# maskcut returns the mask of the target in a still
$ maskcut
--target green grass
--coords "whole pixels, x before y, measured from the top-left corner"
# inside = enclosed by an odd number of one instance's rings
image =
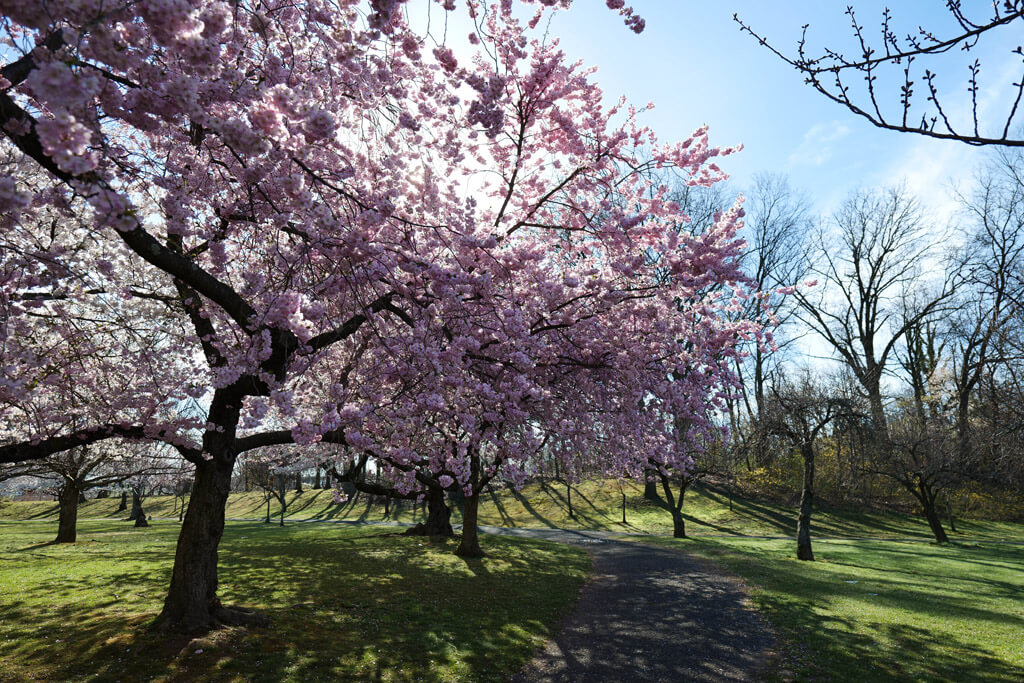
[[[561,615],[569,609],[589,570],[589,561],[582,551],[526,539],[486,537],[487,558],[466,561],[453,555],[454,544],[396,535],[392,529],[323,524],[292,524],[283,528],[248,522],[228,523],[220,553],[221,598],[227,603],[256,607],[270,616],[273,625],[263,630],[227,629],[193,641],[150,633],[146,627],[158,611],[167,585],[178,523],[159,520],[146,530],[107,521],[80,522],[78,544],[49,545],[56,526],[48,522],[0,522],[0,679],[7,680],[268,680],[502,681],[524,664]]]
[[[341,677],[441,680],[498,680],[525,658],[581,582],[587,562],[575,551],[487,537],[488,559],[474,566],[450,555],[451,548],[392,536],[387,528],[294,524],[281,529],[257,523],[231,523],[222,554],[227,600],[267,608],[276,626],[268,632],[224,632],[205,646],[164,650],[139,628],[157,612],[166,581],[176,524],[157,520],[154,530],[136,531],[123,522],[114,499],[84,503],[80,517],[106,519],[81,523],[83,541],[73,548],[31,547],[55,535],[55,503],[0,503],[0,517],[37,520],[28,524],[0,524],[0,595],[31,586],[31,606],[0,614],[0,671],[12,668],[25,678],[52,650],[54,637],[77,639],[82,653],[99,648],[105,664],[93,670],[115,679],[135,672],[126,648],[158,648],[162,656],[139,675],[184,679],[201,675],[306,679]],[[747,580],[754,601],[784,639],[782,678],[805,680],[1024,680],[1024,545],[998,544],[996,540],[1024,541],[1024,524],[958,518],[952,545],[937,547],[923,518],[899,513],[817,509],[812,522],[817,563],[797,562],[794,541],[759,537],[795,534],[795,506],[738,498],[732,501],[715,486],[699,486],[688,493],[685,511],[691,540],[654,539],[707,557]],[[569,515],[566,484],[531,485],[519,493],[501,491],[482,498],[480,523],[501,526],[587,528],[654,534],[672,533],[668,512],[643,498],[641,487],[626,483],[627,524],[621,522],[621,493],[616,481],[591,481],[572,486],[573,516]],[[363,497],[336,506],[326,491],[309,491],[291,496],[287,518],[416,522],[422,512],[411,505],[393,506],[389,515]],[[262,518],[265,508],[261,494],[231,494],[228,517]],[[151,498],[145,507],[156,518],[173,515],[173,499]],[[87,671],[48,663],[43,670],[51,678],[85,677]],[[104,594],[109,582],[127,591],[127,604]],[[56,635],[63,623],[77,623],[73,634]],[[559,574],[563,561],[570,570],[563,586]],[[19,642],[10,655],[4,647]]]
[[[617,481],[586,481],[572,486],[573,517],[569,515],[567,488],[564,483],[532,484],[520,492],[504,491],[485,494],[481,501],[480,524],[497,526],[581,528],[670,535],[673,527],[668,512],[642,497],[642,486],[626,483],[627,523],[622,524],[621,497]],[[795,535],[796,506],[737,497],[731,502],[722,488],[698,485],[687,493],[684,511],[690,536],[747,535]],[[932,534],[923,518],[894,512],[857,512],[824,506],[815,511],[814,526],[816,535],[835,537],[908,538],[930,539]],[[406,502],[393,505],[387,516],[382,505],[368,503],[368,497],[360,496],[340,505],[334,505],[329,491],[307,490],[303,494],[290,493],[286,519],[325,519],[414,523],[423,519],[421,509]],[[958,533],[950,537],[973,540],[996,540],[1024,536],[1020,523],[957,519]],[[56,502],[16,503],[0,501],[0,519],[56,519]],[[266,507],[262,493],[231,493],[226,510],[229,518],[264,518]],[[118,499],[91,500],[80,506],[79,518],[123,519],[127,514],[116,512]],[[176,517],[173,497],[156,497],[146,500],[146,514],[157,517]],[[462,522],[458,508],[453,509],[453,523]],[[271,512],[277,516],[280,507],[272,503]]]
[[[1024,681],[1024,546],[990,543],[938,546],[930,543],[871,540],[814,542],[815,563],[795,560],[795,542],[769,539],[713,538],[678,540],[661,537],[644,540],[690,551],[717,562],[747,581],[753,602],[783,639],[780,679],[852,681]]]
[[[565,484],[530,485],[519,493],[505,491],[484,496],[481,504],[480,523],[502,526],[585,528],[639,533],[672,534],[672,520],[667,510],[643,498],[641,485],[625,483],[627,524],[622,524],[621,495],[616,481],[588,481],[572,487],[573,517],[569,516]],[[727,493],[719,487],[699,484],[686,493],[684,509],[688,534],[696,536],[747,535],[796,535],[796,506],[737,497],[730,503]],[[859,512],[822,506],[814,512],[815,533],[822,536],[929,539],[932,535],[926,521],[921,517],[892,512]],[[1024,538],[1024,524],[981,520],[956,520],[963,538],[984,539]]]

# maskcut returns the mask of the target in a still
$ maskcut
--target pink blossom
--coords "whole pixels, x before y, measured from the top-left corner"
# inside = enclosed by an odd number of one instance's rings
[[[0,214],[16,213],[28,206],[31,197],[26,193],[19,190],[15,178],[8,176],[0,176]]]
[[[35,127],[45,153],[52,158],[60,169],[74,175],[80,175],[95,169],[98,163],[98,154],[89,148],[92,136],[90,129],[78,121],[73,115],[61,113],[54,117],[40,120]]]
[[[317,109],[310,114],[306,119],[305,126],[307,137],[313,140],[318,140],[332,137],[335,133],[337,126],[336,119],[334,115],[327,111],[322,109]]]
[[[433,55],[444,70],[450,73],[454,72],[457,68],[458,64],[453,52],[450,48],[443,46],[439,46],[433,50]]]

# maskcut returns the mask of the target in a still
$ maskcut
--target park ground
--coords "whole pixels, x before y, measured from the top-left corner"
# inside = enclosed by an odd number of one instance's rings
[[[123,520],[115,499],[89,501],[81,506],[78,544],[49,545],[56,532],[56,504],[48,502],[0,504],[0,680],[279,680],[502,681],[526,662],[572,607],[591,565],[581,550],[531,539],[484,536],[485,559],[466,561],[453,555],[454,543],[399,535],[399,528],[341,522],[416,522],[421,511],[410,505],[384,507],[360,497],[336,506],[327,490],[291,494],[284,525],[262,523],[266,508],[262,494],[232,494],[221,556],[221,594],[227,602],[260,608],[272,618],[266,630],[230,629],[192,640],[153,635],[145,627],[159,609],[169,574],[178,525],[172,497],[148,499],[152,527],[138,530]],[[898,513],[854,513],[828,509],[815,513],[815,563],[794,559],[794,510],[782,504],[729,496],[715,486],[699,487],[686,498],[688,539],[672,539],[669,514],[644,498],[636,485],[613,482],[584,482],[571,488],[559,482],[492,494],[481,504],[481,525],[591,529],[630,533],[633,540],[677,548],[704,558],[709,571],[728,571],[742,578],[752,601],[779,635],[778,680],[927,680],[1018,681],[1024,678],[1024,524],[960,519],[950,545],[934,545],[923,519]]]

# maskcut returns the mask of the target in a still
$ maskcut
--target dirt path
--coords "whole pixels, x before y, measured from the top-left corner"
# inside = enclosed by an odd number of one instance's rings
[[[758,681],[776,642],[762,617],[746,607],[743,593],[735,578],[718,575],[705,564],[680,552],[619,540],[602,532],[551,530],[533,530],[480,527],[486,533],[535,537],[582,546],[594,557],[594,577],[582,590],[576,609],[563,622],[560,633],[512,680],[516,683],[550,682],[665,681]]]

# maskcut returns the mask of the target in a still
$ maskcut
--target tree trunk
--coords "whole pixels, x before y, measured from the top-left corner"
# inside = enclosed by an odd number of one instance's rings
[[[948,538],[943,528],[938,514],[933,504],[925,508],[925,515],[935,539],[939,543],[944,543],[948,542]]]
[[[805,443],[800,446],[804,462],[803,485],[797,527],[797,556],[799,560],[813,561],[814,557],[811,546],[810,525],[813,507],[814,454],[812,443]]]
[[[444,490],[440,488],[430,487],[427,494],[427,501],[428,513],[426,525],[427,534],[431,536],[437,536],[454,537],[454,532],[450,523],[450,510],[445,501]]]
[[[659,495],[657,489],[657,482],[650,471],[645,471],[644,499],[655,501],[659,501]]]
[[[80,504],[88,502],[87,501],[84,491],[79,491],[78,503]]]
[[[622,512],[622,522],[624,525],[627,524],[626,511],[626,495],[623,489],[620,492],[621,496]]]
[[[931,488],[920,481],[918,485],[919,495],[916,496],[922,505],[923,511],[933,535],[938,543],[944,543],[948,542],[948,538],[942,526],[940,517],[935,504],[936,495]]]
[[[475,493],[471,496],[467,496],[464,501],[463,524],[463,531],[459,546],[455,552],[458,556],[469,557],[483,557],[484,554],[479,544],[477,525],[479,497],[479,493]]]
[[[149,525],[146,516],[140,505],[140,510],[138,516],[136,517],[134,527],[148,527]]]
[[[137,520],[139,516],[143,514],[142,506],[140,497],[137,492],[133,488],[132,495],[132,505],[131,512],[128,518],[128,521],[133,521]]]
[[[949,492],[947,490],[945,497],[945,505],[952,533],[957,533]]]
[[[567,494],[568,510],[570,518],[575,519],[574,509],[573,509],[571,493],[572,493],[570,482],[566,481]]]
[[[318,465],[315,470],[315,476],[314,489],[320,490],[322,488],[321,483],[321,467]]]
[[[170,586],[163,608],[155,623],[158,629],[182,633],[204,632],[222,625],[263,625],[267,623],[266,617],[250,610],[223,607],[217,596],[218,580],[217,569],[218,545],[224,530],[225,506],[230,489],[233,458],[227,455],[197,464],[192,492],[178,539]]]
[[[444,537],[454,537],[454,532],[450,523],[450,509],[445,502],[444,490],[439,487],[428,487],[424,502],[427,509],[427,518],[425,523],[419,523],[405,531],[405,535]]]
[[[877,439],[883,448],[888,448],[888,427],[880,385],[881,368],[877,368],[863,382],[868,398],[873,425]]]
[[[119,506],[116,512],[122,512],[127,510],[127,491],[122,491],[121,498]]]
[[[295,491],[298,493],[304,493],[302,478],[302,471],[296,473],[295,484]]]
[[[80,491],[77,485],[66,481],[59,493],[59,509],[58,532],[55,543],[75,543],[77,536],[77,524],[78,504]]]
[[[671,511],[673,523],[673,538],[686,538],[685,524],[685,520],[680,510],[673,507]]]
[[[665,507],[669,511],[673,521],[673,537],[678,538],[686,538],[685,527],[685,521],[681,512],[683,507],[684,497],[688,487],[692,482],[685,477],[686,476],[681,474],[679,499],[676,499],[672,491],[670,478],[666,474],[659,473],[666,504]]]

